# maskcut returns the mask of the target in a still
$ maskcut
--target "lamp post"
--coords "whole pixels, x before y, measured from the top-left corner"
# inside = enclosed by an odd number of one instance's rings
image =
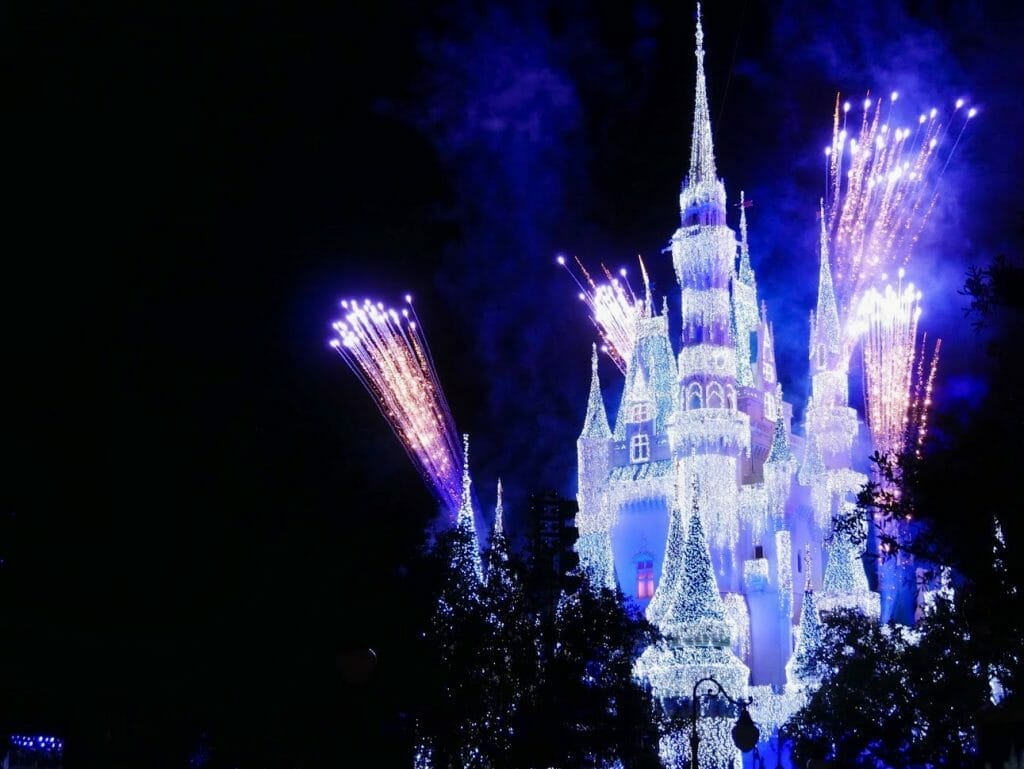
[[[748,752],[756,746],[760,736],[759,731],[750,716],[748,709],[753,700],[749,697],[745,700],[732,698],[725,690],[720,682],[712,677],[705,677],[700,679],[694,684],[691,701],[691,732],[690,736],[691,756],[691,769],[699,769],[698,749],[700,740],[697,728],[699,713],[698,688],[702,683],[713,683],[717,688],[719,693],[729,702],[740,709],[740,714],[732,730],[732,738],[735,745],[741,752]],[[713,694],[712,689],[708,688],[705,696]]]

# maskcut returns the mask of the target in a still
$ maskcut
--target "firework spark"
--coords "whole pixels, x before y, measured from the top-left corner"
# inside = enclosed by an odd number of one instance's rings
[[[644,300],[638,299],[628,281],[626,270],[622,269],[619,277],[615,277],[605,266],[600,266],[608,282],[597,284],[578,258],[574,259],[583,279],[574,274],[563,255],[556,259],[573,278],[579,289],[579,299],[588,306],[592,319],[602,339],[602,351],[608,355],[624,375],[636,342],[639,321],[644,311]],[[643,260],[638,257],[646,295],[649,295],[649,282]]]
[[[866,415],[875,449],[883,454],[898,454],[912,443],[916,450],[924,436],[938,359],[939,340],[928,363],[924,337],[920,347],[916,344],[921,294],[912,284],[903,285],[901,268],[897,288],[888,285],[883,293],[873,288],[864,294],[859,306],[857,325],[863,334],[863,362]]]
[[[893,121],[898,94],[892,93],[883,119],[883,100],[865,99],[856,138],[846,129],[851,106],[836,99],[831,146],[825,148],[827,181],[825,217],[835,272],[834,281],[841,323],[850,332],[865,289],[882,275],[906,264],[937,199],[937,185],[963,135],[967,122],[977,114],[974,108],[962,112],[964,101],[959,99],[949,120],[943,119],[936,108],[918,118],[916,128],[896,127]],[[943,147],[954,119],[961,123],[956,138],[948,152]]]
[[[366,299],[362,304],[353,301],[343,301],[344,319],[332,325],[338,336],[329,343],[342,357],[372,397],[424,480],[452,516],[459,509],[461,490],[461,457],[459,440],[454,421],[438,379],[430,352],[414,311],[411,298],[406,296],[406,307],[399,312]]]

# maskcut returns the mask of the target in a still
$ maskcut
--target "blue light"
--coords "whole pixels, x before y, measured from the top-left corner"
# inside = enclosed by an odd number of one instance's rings
[[[24,750],[34,752],[42,752],[56,754],[61,754],[63,750],[63,740],[54,736],[42,735],[11,735],[9,739],[11,744],[15,747]]]

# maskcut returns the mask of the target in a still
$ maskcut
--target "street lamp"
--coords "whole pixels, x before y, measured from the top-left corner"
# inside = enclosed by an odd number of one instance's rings
[[[700,738],[698,734],[697,725],[699,714],[698,687],[705,682],[715,684],[719,693],[729,702],[740,709],[740,714],[732,730],[732,738],[735,745],[741,752],[748,752],[756,746],[759,740],[760,734],[749,713],[748,708],[753,700],[749,696],[744,702],[742,698],[738,700],[734,699],[726,692],[721,683],[712,677],[705,677],[694,683],[691,702],[692,713],[690,742],[691,750],[691,769],[699,769],[698,752]],[[706,693],[707,697],[714,692],[709,687]]]

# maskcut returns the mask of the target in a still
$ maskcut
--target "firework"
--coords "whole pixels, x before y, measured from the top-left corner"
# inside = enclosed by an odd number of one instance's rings
[[[346,312],[344,319],[332,325],[338,336],[329,343],[342,357],[369,393],[427,484],[452,516],[459,509],[461,490],[461,459],[458,432],[437,376],[430,352],[412,306],[411,297],[406,296],[406,308],[399,312],[366,299],[362,304],[345,300],[340,304]]]
[[[573,259],[583,278],[578,277],[568,265],[564,256],[559,256],[557,260],[573,278],[579,289],[579,299],[587,305],[594,323],[602,339],[602,351],[608,355],[624,375],[636,342],[639,321],[644,311],[645,302],[636,297],[626,277],[626,269],[621,270],[617,278],[602,264],[601,269],[608,282],[597,284],[579,259]],[[638,258],[646,293],[649,297],[649,281],[642,259]]]
[[[888,285],[883,293],[872,288],[864,294],[859,306],[857,327],[863,334],[863,363],[866,415],[875,449],[884,454],[898,454],[912,443],[916,448],[924,437],[932,388],[937,367],[939,342],[930,358],[926,353],[926,336],[918,349],[917,334],[921,294],[912,284],[903,285],[901,268],[897,288]]]
[[[866,287],[876,282],[881,274],[905,265],[937,199],[937,185],[976,110],[961,112],[964,102],[958,99],[951,119],[940,118],[937,108],[919,116],[915,129],[895,126],[894,116],[898,93],[892,93],[883,119],[883,100],[865,99],[856,138],[847,127],[851,105],[836,99],[831,146],[826,147],[826,223],[835,274],[834,281],[841,324],[851,333],[855,314]],[[943,147],[954,119],[960,123],[956,138],[948,152]]]

